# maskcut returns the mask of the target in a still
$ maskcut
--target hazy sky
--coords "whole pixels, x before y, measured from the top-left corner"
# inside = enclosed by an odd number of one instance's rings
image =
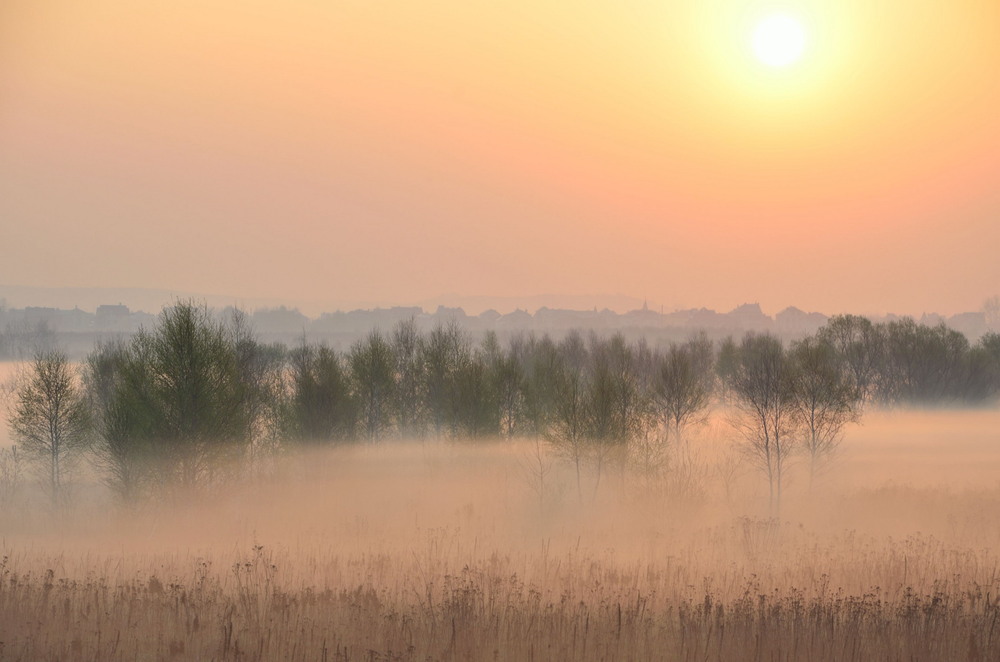
[[[218,1],[2,0],[0,12],[0,283],[39,286],[147,287],[301,301],[412,303],[445,293],[496,295],[624,293],[668,306],[728,308],[753,300],[772,313],[788,305],[827,312],[954,312],[976,309],[1000,288],[1000,6],[995,0],[848,0],[761,2],[726,0],[260,0]],[[776,10],[797,18],[807,33],[804,59],[782,70],[755,61],[750,44],[755,22]]]

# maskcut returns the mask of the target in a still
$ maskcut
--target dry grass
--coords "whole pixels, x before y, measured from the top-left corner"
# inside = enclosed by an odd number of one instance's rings
[[[0,580],[0,660],[993,660],[1000,649],[1000,484],[977,468],[994,458],[996,412],[881,417],[846,441],[862,438],[868,446],[848,453],[822,486],[792,485],[781,523],[760,518],[760,477],[719,469],[725,428],[709,426],[701,436],[701,470],[656,481],[618,473],[605,477],[597,499],[580,505],[563,474],[554,474],[545,500],[525,482],[525,446],[412,445],[343,451],[292,459],[276,468],[264,484],[194,497],[132,513],[109,511],[88,497],[69,518],[22,511],[3,518]],[[936,428],[947,451],[907,447],[901,451],[892,430],[926,432]],[[943,475],[971,476],[959,484],[918,472],[932,453]]]

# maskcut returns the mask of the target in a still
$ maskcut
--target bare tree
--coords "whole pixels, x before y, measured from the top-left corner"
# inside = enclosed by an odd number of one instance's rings
[[[640,390],[635,368],[633,351],[620,333],[604,342],[592,337],[586,403],[587,437],[590,441],[589,458],[595,472],[594,494],[596,495],[606,465],[624,467],[633,444],[641,435],[648,410],[644,395]]]
[[[559,360],[553,372],[553,409],[546,431],[546,437],[556,453],[570,462],[575,472],[578,500],[583,502],[582,481],[582,470],[588,453],[588,386],[585,374],[586,349],[579,335],[572,332],[560,345]]]
[[[734,358],[734,364],[727,374],[737,414],[732,423],[742,434],[746,454],[768,480],[770,512],[775,516],[779,516],[785,469],[794,448],[794,428],[797,421],[794,393],[794,372],[780,340],[770,335],[759,335],[750,333],[744,337]]]
[[[794,387],[793,391],[796,413],[802,434],[802,449],[809,460],[810,489],[818,473],[835,455],[842,439],[842,432],[845,425],[860,418],[861,393],[832,346],[812,338],[808,338],[792,346],[789,357],[794,367]]]
[[[28,373],[18,388],[10,418],[10,429],[13,437],[20,445],[28,459],[37,464],[54,506],[58,506],[64,503],[66,477],[89,442],[90,422],[88,408],[65,354],[52,351],[36,354]]]
[[[689,460],[683,441],[683,430],[704,415],[711,401],[715,377],[712,367],[714,357],[712,343],[703,332],[682,345],[672,344],[664,354],[657,357],[653,385],[653,401],[664,426],[667,438],[672,439],[682,460]]]
[[[624,467],[634,442],[641,438],[648,408],[635,371],[633,350],[620,335],[605,341],[592,338],[588,348],[577,333],[570,333],[559,346],[559,361],[555,373],[553,409],[548,422],[546,436],[556,453],[569,461],[575,471],[578,497],[583,500],[583,471],[586,466],[594,472],[593,494],[597,494],[605,468],[609,465]]]

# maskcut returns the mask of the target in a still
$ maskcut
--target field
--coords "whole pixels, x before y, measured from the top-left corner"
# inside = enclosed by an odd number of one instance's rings
[[[242,485],[179,496],[124,511],[82,478],[75,508],[57,516],[30,502],[11,505],[0,522],[0,660],[990,660],[1000,651],[1000,412],[937,412],[869,413],[863,426],[848,429],[842,456],[817,484],[809,486],[803,469],[793,474],[780,520],[765,518],[766,484],[731,453],[732,431],[715,419],[691,437],[693,462],[653,475],[638,468],[606,470],[598,488],[589,472],[580,496],[571,471],[527,441],[502,444],[415,442],[290,455]]]

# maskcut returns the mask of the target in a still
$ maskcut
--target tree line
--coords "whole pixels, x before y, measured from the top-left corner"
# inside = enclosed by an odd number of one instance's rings
[[[184,301],[162,311],[157,324],[128,339],[100,343],[77,370],[57,351],[38,352],[12,399],[9,426],[22,454],[35,462],[55,503],[65,498],[64,477],[75,461],[87,455],[117,495],[129,502],[169,485],[191,487],[224,479],[281,450],[298,447],[425,438],[486,439],[528,437],[539,439],[573,468],[581,500],[586,472],[596,488],[606,468],[670,453],[674,463],[685,461],[687,429],[718,403],[729,412],[746,458],[767,478],[773,510],[777,511],[790,457],[805,456],[811,476],[823,468],[839,444],[844,426],[859,419],[865,406],[949,404],[994,405],[1000,392],[1000,334],[988,334],[973,346],[963,335],[942,326],[926,327],[907,319],[878,324],[857,316],[835,316],[817,334],[786,346],[772,335],[750,333],[715,344],[703,334],[664,347],[574,332],[559,340],[530,334],[515,335],[503,344],[492,332],[476,343],[456,325],[443,325],[421,334],[413,321],[403,321],[387,332],[375,329],[344,352],[304,341],[293,347],[259,342],[245,315],[236,310],[220,321],[206,306]]]

